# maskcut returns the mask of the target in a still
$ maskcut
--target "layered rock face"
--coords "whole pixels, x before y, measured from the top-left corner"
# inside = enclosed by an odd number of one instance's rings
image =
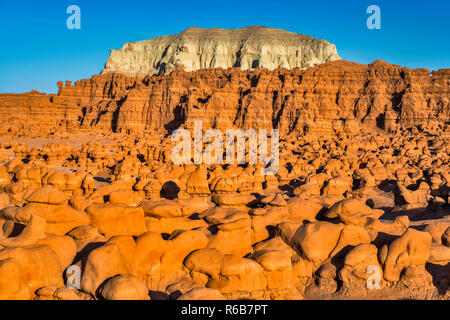
[[[204,128],[213,127],[224,130],[234,128],[279,129],[281,135],[294,134],[326,135],[339,133],[354,134],[365,128],[370,130],[381,129],[389,131],[416,126],[443,127],[449,122],[450,80],[450,68],[431,72],[425,69],[409,69],[379,61],[366,65],[343,61],[333,61],[303,71],[298,68],[290,70],[286,69],[243,71],[238,68],[220,69],[208,69],[191,72],[177,70],[165,76],[130,77],[117,73],[94,76],[90,79],[77,81],[74,86],[69,82],[59,84],[60,89],[57,95],[47,95],[34,92],[21,95],[0,95],[0,122],[3,129],[29,131],[37,128],[30,123],[38,123],[40,128],[75,129],[79,128],[128,132],[155,132],[166,133],[178,127],[192,127],[194,121],[202,119]]]
[[[415,131],[391,134],[377,133],[321,138],[313,136],[293,137],[280,141],[280,168],[274,176],[262,176],[259,165],[176,165],[172,163],[167,138],[108,133],[97,134],[91,142],[76,146],[79,137],[71,134],[62,144],[57,142],[60,132],[51,135],[53,142],[42,144],[43,135],[30,144],[14,139],[0,139],[0,299],[79,300],[102,299],[112,300],[239,299],[450,299],[450,212],[449,207],[450,177],[450,149],[448,131],[435,133]],[[69,278],[76,289],[67,289]]]
[[[178,67],[191,71],[208,68],[222,68],[239,67],[243,70],[249,70],[257,68],[266,68],[270,70],[281,68],[308,68],[329,61],[340,60],[335,46],[327,41],[300,34],[296,34],[284,30],[257,26],[231,30],[218,28],[206,29],[192,27],[185,30],[179,34],[130,43],[125,43],[121,50],[112,50],[109,58],[102,73],[120,72],[132,76],[140,76],[169,73]]]

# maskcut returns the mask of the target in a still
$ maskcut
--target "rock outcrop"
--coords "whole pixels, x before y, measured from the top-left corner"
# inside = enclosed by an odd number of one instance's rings
[[[46,128],[50,132],[66,130],[88,130],[145,133],[167,133],[179,127],[192,128],[194,120],[202,120],[203,128],[214,127],[223,130],[235,128],[279,129],[281,137],[290,134],[309,134],[322,136],[336,134],[356,134],[365,129],[392,132],[402,129],[420,126],[431,130],[448,125],[450,113],[450,92],[449,88],[450,68],[431,72],[425,69],[409,69],[379,61],[366,65],[343,61],[332,61],[303,71],[299,68],[289,69],[243,71],[238,68],[222,69],[207,69],[191,72],[176,70],[169,75],[138,78],[115,73],[94,76],[90,79],[77,81],[74,86],[69,82],[59,84],[60,89],[57,95],[49,95],[33,92],[20,95],[0,94],[0,131],[31,135]]]
[[[61,300],[236,299],[387,298],[391,299],[418,298],[448,299],[450,291],[448,268],[450,262],[449,171],[448,129],[437,133],[404,130],[394,133],[359,134],[354,136],[339,135],[324,138],[311,135],[288,137],[280,142],[280,169],[274,176],[261,178],[257,165],[174,165],[166,154],[166,137],[125,134],[95,133],[95,140],[78,146],[70,145],[80,137],[66,138],[65,144],[49,143],[34,146],[47,136],[17,142],[17,137],[0,141],[0,157],[11,154],[13,159],[0,163],[0,299],[50,299]],[[63,283],[79,267],[79,290],[66,288]]]
[[[249,70],[257,68],[265,68],[271,70],[279,68],[306,68],[330,61],[341,60],[334,45],[324,40],[290,32],[284,30],[259,26],[252,26],[239,29],[224,29],[218,28],[206,29],[191,27],[176,35],[166,36],[130,43],[125,43],[121,50],[112,50],[109,58],[102,73],[117,72],[132,76],[160,75],[169,73],[177,68],[182,68],[186,71],[192,71],[209,68],[224,68],[239,67],[243,70]]]

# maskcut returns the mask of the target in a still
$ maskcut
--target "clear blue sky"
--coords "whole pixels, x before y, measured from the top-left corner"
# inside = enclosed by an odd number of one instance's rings
[[[450,1],[446,0],[383,0],[331,0],[311,1],[297,0],[293,1],[273,0],[246,1],[224,0],[220,2],[210,1],[163,1],[141,0],[113,1],[98,0],[44,1],[0,0],[0,92],[24,92],[34,89],[47,92],[56,92],[56,81],[75,80],[91,77],[102,70],[112,48],[121,48],[124,42],[138,41],[159,36],[178,33],[190,26],[206,27],[238,28],[251,25],[260,25],[279,28],[328,40],[336,45],[340,56],[344,59],[361,63],[369,63],[377,59],[413,68],[424,67],[433,70],[450,67]],[[369,30],[366,26],[366,7],[375,3],[381,7],[381,30]],[[71,3],[81,7],[81,30],[68,30],[66,26],[67,15],[66,10]]]

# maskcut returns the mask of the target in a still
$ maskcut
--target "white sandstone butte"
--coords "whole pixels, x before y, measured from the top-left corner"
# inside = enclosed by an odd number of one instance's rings
[[[226,29],[216,28],[208,29],[191,27],[176,35],[165,36],[137,42],[125,43],[121,50],[113,49],[102,73],[120,72],[132,76],[159,75],[168,73],[177,68],[182,68],[186,71],[193,71],[208,68],[222,68],[239,67],[243,70],[251,70],[257,68],[266,68],[272,70],[278,68],[285,68],[290,69],[298,67],[303,69],[327,62],[341,59],[338,55],[335,45],[322,39],[316,39],[310,36],[294,33],[280,29],[271,28],[260,26],[252,26],[239,29]]]

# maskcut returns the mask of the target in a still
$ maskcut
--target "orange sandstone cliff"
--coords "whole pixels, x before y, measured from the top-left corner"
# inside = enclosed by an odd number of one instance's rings
[[[221,129],[238,128],[279,129],[281,135],[294,134],[318,134],[323,135],[343,132],[349,134],[358,133],[362,128],[393,131],[414,126],[447,126],[449,121],[450,81],[450,68],[431,72],[425,69],[409,69],[378,60],[368,65],[340,60],[329,62],[304,70],[298,68],[290,70],[284,69],[243,71],[239,68],[219,69],[206,69],[190,72],[175,70],[170,75],[139,77],[131,77],[118,73],[109,73],[78,81],[74,84],[58,82],[59,90],[55,95],[36,92],[21,94],[0,94],[0,130],[26,134],[36,130],[76,130],[81,129],[123,132],[158,132],[165,133],[179,127],[192,127],[193,120],[202,119],[204,128],[211,126]]]

